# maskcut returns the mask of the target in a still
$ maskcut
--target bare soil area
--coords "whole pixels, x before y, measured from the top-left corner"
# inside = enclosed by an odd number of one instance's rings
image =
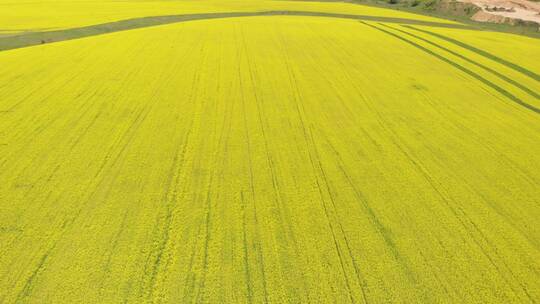
[[[466,3],[471,3],[479,7],[481,10],[476,13],[472,18],[473,20],[486,22],[507,23],[515,23],[521,21],[534,22],[540,25],[540,3],[523,0],[457,0]]]

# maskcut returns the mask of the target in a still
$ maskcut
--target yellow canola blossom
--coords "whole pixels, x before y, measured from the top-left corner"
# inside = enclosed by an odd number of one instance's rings
[[[540,129],[538,63],[527,62],[526,51],[539,48],[536,40],[498,34],[481,43],[468,35],[461,45],[444,38],[459,36],[462,30],[306,16],[259,16],[195,21],[127,31],[0,52],[0,303],[527,303],[540,301],[540,225]],[[489,48],[502,38],[517,42],[525,49],[511,54]],[[331,6],[338,10],[347,4],[297,2],[305,10]],[[79,20],[64,19],[51,27],[75,26]],[[360,11],[401,13],[357,6]],[[486,57],[479,49],[516,65]],[[47,27],[38,19],[28,27]],[[204,4],[181,4],[204,10]],[[90,17],[81,23],[104,22]],[[437,37],[420,29],[445,35]],[[121,12],[112,19],[128,17]]]

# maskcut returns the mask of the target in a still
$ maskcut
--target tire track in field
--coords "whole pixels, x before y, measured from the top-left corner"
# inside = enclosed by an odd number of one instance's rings
[[[180,182],[180,176],[182,169],[181,165],[185,159],[186,151],[188,146],[192,128],[189,126],[187,133],[182,137],[186,138],[182,144],[177,144],[175,151],[174,156],[165,185],[165,189],[163,193],[162,201],[164,202],[165,208],[164,222],[162,226],[162,230],[159,240],[157,248],[150,254],[149,259],[151,262],[147,263],[148,267],[145,267],[145,274],[148,280],[148,287],[143,285],[143,289],[147,295],[149,300],[153,300],[155,289],[157,282],[157,276],[161,268],[165,259],[165,255],[169,245],[173,218],[175,207],[172,205],[177,202],[178,186]],[[180,165],[180,171],[178,168]]]
[[[297,258],[300,256],[302,251],[299,246],[292,224],[290,220],[292,217],[289,208],[286,203],[287,199],[284,193],[280,190],[281,186],[279,182],[277,166],[275,165],[275,161],[270,147],[272,147],[271,136],[272,133],[268,126],[268,117],[270,116],[265,113],[264,98],[256,89],[259,82],[255,73],[257,65],[250,59],[245,32],[241,29],[241,38],[249,73],[249,81],[253,89],[253,93],[259,126],[261,131],[264,144],[265,159],[269,173],[270,172],[273,196],[273,200],[278,210],[279,227],[283,231],[285,246],[289,247],[291,242],[294,249],[294,257],[289,256],[288,252],[281,252],[282,255],[286,255],[285,260],[290,260],[293,265]],[[303,272],[300,276],[301,283],[304,287],[304,290],[308,290]]]
[[[64,155],[70,155],[75,149],[78,144],[87,134],[90,128],[94,125],[98,118],[103,112],[103,106],[106,102],[105,100],[99,104],[92,101],[99,91],[104,92],[103,88],[101,87],[97,89],[82,102],[82,106],[77,111],[83,113],[69,121],[66,125],[73,129],[78,121],[83,121],[83,117],[87,116],[91,117],[85,126],[76,134],[66,142],[68,144],[69,148]],[[46,177],[42,177],[48,184],[62,168],[61,164],[65,158],[61,157],[54,163],[58,163],[51,172],[48,172]],[[34,200],[35,197],[29,195],[31,190],[30,188],[24,195],[28,200]],[[100,110],[95,114],[90,115],[88,111],[92,108],[96,108]],[[21,216],[29,212],[31,208],[27,207],[21,211]],[[40,210],[45,204],[41,203],[34,208],[34,210]],[[63,113],[61,110],[59,113]],[[26,227],[27,225],[22,226]]]
[[[143,28],[182,22],[201,20],[217,19],[241,17],[270,16],[300,16],[323,17],[360,20],[385,22],[390,23],[409,24],[451,28],[462,29],[471,29],[471,27],[459,24],[446,23],[418,20],[403,18],[347,14],[318,12],[302,11],[259,11],[257,12],[238,12],[216,13],[193,14],[143,17],[82,27],[61,30],[42,32],[32,32],[14,36],[0,37],[0,52],[2,51],[62,41],[77,39],[116,32]]]
[[[36,140],[38,134],[46,130],[49,125],[52,125],[67,115],[63,111],[68,109],[72,111],[72,104],[61,104],[55,103],[56,114],[52,111],[43,113],[32,110],[33,115],[20,116],[18,120],[13,119],[13,121],[5,127],[13,130],[10,132],[11,142],[17,142],[20,148],[0,159],[0,167],[7,163],[8,159],[21,154],[28,149],[28,146]],[[93,77],[84,80],[86,81],[80,87],[84,89],[75,97],[78,99],[85,95],[84,99],[79,101],[80,107],[75,113],[87,113],[93,106],[101,109],[108,103],[104,100],[94,106],[94,99],[96,95],[100,96],[109,90],[101,82],[94,90],[87,89],[89,83],[95,83]],[[21,101],[17,102],[17,107],[26,102],[33,99],[36,101],[33,106],[39,106],[35,103],[40,101],[39,107],[45,109],[52,108],[42,105],[48,105],[49,101],[54,94],[45,94],[42,98],[38,95],[34,98],[35,91],[29,94],[26,94],[19,98]],[[36,91],[42,90],[46,87],[53,92],[55,92],[79,80],[74,77],[68,79],[51,86],[48,82],[36,89]],[[39,133],[34,132],[28,137],[26,129],[16,127],[22,125],[34,125],[41,120],[45,120],[47,125],[42,126]],[[80,119],[74,119],[71,123],[68,123],[69,129],[73,129]],[[51,77],[52,79],[57,78],[66,71],[60,70]],[[9,112],[17,113],[26,109],[15,109],[15,104]],[[126,83],[139,72],[130,72],[130,77],[126,77]],[[120,92],[115,92],[110,98],[116,97],[120,96]],[[83,68],[87,68],[90,63],[86,63]],[[102,109],[95,115],[101,115]],[[74,149],[75,142],[70,151]],[[32,104],[26,106],[27,108],[32,106]],[[81,135],[75,135],[80,139]],[[4,166],[4,170],[10,167]],[[13,131],[18,129],[18,133]],[[52,178],[53,173],[48,180]],[[37,116],[38,113],[43,115]],[[80,118],[84,116],[80,114]],[[117,73],[122,72],[117,70]],[[93,91],[91,95],[88,94]]]
[[[466,61],[487,71],[510,84],[520,89],[535,98],[540,99],[540,95],[534,91],[504,75],[489,67],[475,61],[469,58],[449,49],[434,42],[414,34],[399,29],[385,24],[380,24],[380,25],[405,34],[427,43],[438,48],[443,50],[457,57]]]
[[[385,125],[380,116],[381,115],[376,115],[380,117],[379,118],[378,120],[380,124],[386,132],[390,132],[390,131]],[[406,152],[400,145],[396,140],[392,140],[405,154]],[[522,289],[524,290],[526,295],[528,296],[528,292],[525,287],[521,284]],[[484,240],[489,244],[489,242],[483,234],[478,230],[479,233],[483,236],[484,236]],[[376,113],[376,111],[370,106],[372,112]],[[393,134],[392,138],[396,136],[398,136],[392,132],[389,134]],[[351,180],[351,184],[354,188],[354,184]],[[460,208],[459,208],[461,212],[465,212]],[[506,281],[506,278],[501,274],[501,275]],[[513,287],[511,287],[514,292],[515,293],[517,293],[513,289]],[[343,170],[344,174],[346,174],[347,173]],[[336,151],[336,155],[338,155],[339,157],[339,155]],[[476,230],[477,229],[479,228],[475,226]],[[330,143],[328,145],[332,146]],[[444,248],[445,247],[441,245],[441,247],[443,247]],[[504,264],[507,268],[506,264]],[[368,104],[367,101],[366,104]],[[469,221],[471,221],[470,218]]]
[[[353,191],[355,197],[361,202],[360,206],[365,212],[369,214],[369,221],[374,225],[376,230],[381,236],[381,240],[390,248],[391,256],[406,277],[410,282],[416,283],[416,279],[410,266],[410,262],[398,251],[392,236],[392,231],[382,223],[369,202],[358,188],[345,168],[345,164],[341,158],[340,154],[330,141],[321,128],[317,128],[318,136],[322,139],[318,141],[327,144],[330,148],[332,157],[336,162],[337,167]],[[332,56],[335,60],[343,69],[348,78],[347,82],[351,84],[357,91],[366,105],[368,104],[365,96],[361,94],[362,90],[354,80],[356,78],[348,72],[347,68],[353,67],[359,70],[361,69],[352,62],[348,62],[341,56],[335,56],[331,49],[339,49],[351,59],[353,55],[334,41],[330,40],[325,42],[324,47],[328,55]],[[369,133],[361,127],[360,131],[352,130],[357,136],[366,138],[372,142],[374,146],[379,146]],[[342,108],[346,110],[345,114],[349,120],[354,120],[353,116],[353,112],[340,96],[338,99]],[[351,258],[356,264],[355,259],[349,246],[347,237],[343,235],[346,244]],[[320,73],[320,77],[325,78],[330,85],[332,82],[321,68]],[[367,289],[366,283],[362,283],[366,279],[358,277],[360,283],[364,284]],[[317,58],[313,58],[313,65],[318,66]],[[358,266],[354,264],[357,273],[361,272]],[[332,90],[337,92],[340,90],[332,86]],[[313,125],[309,132],[313,133]],[[312,136],[313,143],[316,139]],[[385,301],[391,301],[388,297]],[[375,112],[372,108],[370,111]],[[330,191],[330,187],[326,187]],[[320,164],[322,169],[322,162]]]
[[[257,209],[257,201],[255,187],[254,188],[255,183],[253,169],[253,165],[250,130],[247,118],[248,117],[246,109],[246,100],[244,92],[244,87],[240,69],[238,69],[238,74],[240,98],[242,108],[243,126],[246,139],[247,156],[247,160],[249,171],[249,186],[252,200],[255,225],[255,238],[259,240],[256,247],[255,247],[259,264],[263,289],[263,293],[264,303],[268,303],[269,299],[267,281],[265,271],[265,262],[263,253],[263,248],[261,235],[259,227],[259,223]],[[240,67],[240,48],[238,48],[237,57],[237,61]],[[249,265],[246,260],[245,264],[246,271],[249,271]],[[248,284],[252,284],[252,282],[248,280]]]
[[[317,161],[319,170],[320,170],[327,192],[330,198],[330,201],[336,217],[338,219],[337,223],[339,227],[340,232],[345,242],[345,243],[349,257],[351,260],[356,278],[361,289],[361,294],[363,302],[367,304],[370,303],[367,299],[366,293],[367,283],[364,276],[357,263],[350,246],[350,243],[346,235],[342,224],[339,220],[339,218],[335,201],[335,194],[332,190],[331,184],[323,167],[321,160],[320,154],[315,144],[315,140],[313,136],[313,128],[309,127],[309,133],[313,146],[315,157]],[[334,236],[335,246],[336,246],[339,257],[342,263],[341,267],[345,273],[345,268],[342,261],[341,251],[339,249],[340,247],[336,241],[335,234]],[[322,203],[324,208],[327,219],[329,214],[326,208],[326,204]],[[321,194],[321,198],[323,197],[321,189],[321,185],[317,182],[318,187]],[[333,228],[329,222],[333,235],[334,233]],[[345,172],[341,167],[340,169],[345,173]]]
[[[511,101],[537,114],[540,114],[540,108],[538,108],[525,102],[499,86],[476,73],[436,53],[429,49],[401,36],[371,24],[362,21],[358,21],[367,26],[387,34],[396,38],[412,46],[417,48],[426,53],[454,67],[478,80],[484,84],[490,87],[501,94],[506,97]]]
[[[422,165],[420,161],[415,160],[405,149],[401,149],[409,159],[419,170],[419,171],[438,196],[441,199],[464,228],[469,240],[472,240],[489,263],[496,271],[510,289],[517,297],[519,294],[511,283],[513,281],[517,283],[531,303],[535,303],[528,290],[523,284],[517,280],[515,275],[512,270],[507,264],[496,252],[493,254],[502,264],[511,277],[509,280],[503,271],[502,271],[500,266],[495,262],[494,258],[483,243],[487,244],[489,248],[497,250],[496,248],[478,226],[465,211],[464,209],[458,206],[453,206],[452,202],[456,201],[449,194],[444,192],[426,168]],[[475,236],[478,233],[479,237]]]
[[[253,303],[253,289],[252,276],[249,267],[249,254],[246,230],[247,230],[246,223],[246,218],[245,207],[248,204],[245,202],[243,190],[240,193],[241,202],[242,222],[242,235],[243,253],[244,273],[246,282],[247,296],[247,301],[249,304]]]
[[[81,214],[85,206],[87,206],[91,200],[91,199],[98,191],[100,187],[105,181],[105,177],[102,177],[93,190],[82,205],[83,205],[75,214],[66,220],[65,220],[61,230],[57,234],[57,236],[40,260],[37,266],[28,277],[22,290],[16,296],[16,302],[22,301],[29,296],[33,287],[35,281],[44,268],[49,257],[61,240],[64,234],[72,227],[76,220]],[[149,110],[146,108],[141,109],[130,127],[119,142],[123,142],[122,147],[113,160],[110,167],[121,166],[118,161],[124,153],[126,147],[130,144],[135,132],[147,116]],[[112,175],[112,180],[116,179],[117,173]],[[112,183],[108,183],[108,188],[110,188]],[[105,163],[110,162],[106,158]],[[101,173],[104,170],[100,170]]]
[[[368,303],[365,287],[366,283],[355,260],[350,247],[349,242],[341,223],[338,214],[333,191],[331,189],[330,183],[320,157],[313,135],[312,128],[309,124],[304,106],[301,100],[303,100],[299,88],[298,82],[288,55],[287,44],[281,35],[280,40],[291,87],[294,93],[293,98],[295,104],[295,108],[302,130],[306,147],[308,151],[308,156],[314,175],[319,195],[322,208],[323,209],[327,224],[332,236],[333,246],[339,261],[341,270],[348,293],[349,300],[353,303],[361,302]],[[358,301],[355,294],[345,266],[349,263],[353,265],[353,269],[356,276],[357,283],[360,288],[360,298]],[[344,240],[347,248],[350,260],[347,264],[338,239],[338,230],[333,222],[337,223],[341,236]],[[327,205],[327,201],[326,196],[328,196],[332,207],[332,211]]]
[[[92,200],[98,193],[101,188],[104,187],[104,197],[108,195],[113,185],[113,181],[118,177],[120,169],[123,165],[125,152],[132,143],[138,131],[156,104],[155,102],[151,102],[133,111],[134,118],[126,129],[116,141],[110,146],[109,150],[95,174],[93,179],[98,182],[88,186],[93,188],[88,195],[82,199],[81,207],[74,211],[73,215],[69,216],[64,220],[60,230],[56,234],[51,237],[52,243],[46,251],[38,266],[26,280],[24,289],[17,294],[17,299],[23,301],[30,295],[36,279],[41,274],[52,254],[66,233],[71,230],[76,222],[81,216],[83,212],[89,205]],[[110,175],[103,175],[106,169],[112,170],[116,168]],[[153,99],[159,90],[159,87],[150,98]]]
[[[514,294],[518,294],[510,284],[512,282],[516,282],[521,288],[529,299],[534,303],[527,287],[518,279],[511,266],[509,266],[505,259],[498,254],[495,249],[494,257],[498,258],[503,266],[510,275],[511,279],[507,279],[498,265],[488,253],[489,252],[484,250],[480,242],[487,244],[487,248],[497,248],[495,244],[491,241],[475,222],[467,214],[463,208],[457,206],[456,210],[463,214],[463,216],[472,226],[474,231],[476,231],[479,235],[479,240],[476,240],[472,234],[468,232],[469,235],[478,247],[482,249],[482,253],[486,256],[488,260],[510,287]],[[538,249],[537,242],[533,239],[514,221],[495,203],[491,202],[491,199],[487,198],[484,194],[473,186],[470,182],[466,181],[464,185],[471,193],[475,193],[479,197],[493,210],[502,218],[504,222],[511,226],[519,234],[533,246]],[[425,175],[433,188],[435,188],[435,179],[429,174],[427,169],[422,166],[418,166],[421,170],[425,170]],[[455,201],[450,194],[437,189],[437,193],[441,198],[444,194],[448,202]],[[455,180],[465,180],[464,176],[449,172],[446,173]],[[439,163],[439,166],[444,167],[444,164]],[[465,220],[461,224],[465,227]]]
[[[522,283],[517,280],[515,275],[512,270],[503,259],[498,256],[496,252],[496,248],[463,208],[458,205],[454,204],[455,201],[450,194],[443,190],[440,185],[430,173],[428,169],[423,165],[421,161],[414,157],[407,146],[393,129],[387,127],[381,116],[377,114],[379,124],[389,136],[390,140],[418,171],[422,177],[429,185],[444,204],[458,221],[463,228],[468,237],[467,239],[462,238],[464,242],[467,240],[471,240],[488,262],[497,272],[506,283],[515,296],[519,294],[504,273],[495,261],[494,258],[487,249],[485,243],[490,248],[495,248],[494,256],[502,262],[503,266],[510,275],[513,280],[517,283],[527,298],[533,303],[535,303],[528,290]],[[370,109],[375,113],[374,109]],[[354,185],[351,181],[353,187]]]
[[[455,120],[448,120],[447,115],[433,106],[433,100],[426,94],[422,92],[421,94],[426,101],[429,102],[432,107],[441,118],[446,119],[449,124],[456,130],[472,135],[470,138],[477,144],[484,147],[490,152],[496,155],[505,162],[526,180],[530,183],[531,187],[536,187],[537,183],[531,176],[531,174],[522,167],[509,158],[509,157],[498,150],[496,148],[492,143],[486,141],[474,130],[465,126],[462,122]],[[507,224],[511,226],[517,231],[530,243],[537,248],[540,248],[539,243],[528,234],[525,231],[522,226],[516,223],[507,212],[503,210],[500,206],[491,199],[487,198],[484,194],[472,185],[467,182],[467,186],[470,191],[477,194],[480,198],[502,218]],[[460,113],[454,110],[450,110],[455,117],[459,117]],[[460,175],[459,178],[456,174],[456,180],[467,180],[464,176]]]
[[[43,257],[40,261],[39,266],[33,271],[31,275],[26,281],[25,286],[23,291],[16,296],[22,300],[30,294],[32,290],[34,284],[37,277],[43,270],[46,266],[46,264],[51,254],[54,250],[61,238],[63,233],[69,229],[68,225],[70,220],[66,220],[62,226],[62,230],[59,237],[57,237],[50,248],[46,250],[46,252]],[[95,121],[97,119],[97,115],[92,118],[90,122],[84,129],[82,133],[76,135],[73,142],[69,141],[69,147],[67,154],[74,152],[75,147],[81,138],[85,136],[88,130]],[[53,177],[60,169],[61,164],[54,167],[51,173],[49,173],[46,179],[48,183]],[[84,106],[80,109],[84,114],[80,114],[79,118],[81,118],[86,114],[87,110],[83,110]],[[94,94],[87,98],[89,102],[95,94],[102,89],[96,89],[96,93],[95,91]],[[93,103],[88,103],[84,102],[83,104],[89,109]],[[29,208],[27,208],[22,211],[21,217],[23,213],[27,213]],[[37,206],[38,211],[43,205],[43,203]],[[26,191],[25,196],[29,195],[29,191]],[[24,229],[28,225],[23,225]],[[16,283],[19,279],[14,280]],[[32,198],[27,198],[30,200],[34,199]],[[16,286],[14,284],[13,288]],[[102,112],[100,111],[98,114]]]
[[[206,229],[204,234],[208,237],[208,222],[209,210],[206,210],[205,215],[205,220],[197,223],[196,233],[194,233],[194,239],[193,244],[191,247],[191,253],[188,267],[186,272],[185,281],[191,283],[184,286],[184,290],[183,301],[186,302],[191,298],[197,297],[200,295],[190,296],[195,291],[197,287],[196,283],[198,278],[198,274],[195,270],[198,250],[199,250],[199,237],[202,233],[201,230],[204,225]],[[201,87],[201,73],[198,72],[194,74],[192,81],[189,99],[190,103],[197,103],[196,115],[197,119],[197,124],[193,123],[193,127],[192,133],[197,134],[202,132],[200,127],[202,126],[201,116],[204,111],[204,103],[198,103],[195,97],[200,93]],[[209,206],[209,198],[213,176],[211,174],[209,183],[206,187],[207,189],[206,193],[207,197],[202,205]],[[198,189],[202,188],[202,181],[198,180],[195,183],[195,188]],[[195,166],[201,166],[201,160],[197,158],[197,164],[192,164],[192,170],[195,170]],[[203,54],[204,46],[202,44],[198,50],[199,53]],[[199,201],[199,194],[197,192],[193,201]],[[201,60],[205,62],[207,56],[203,56]],[[196,149],[200,150],[204,150],[204,143],[203,146]],[[191,162],[195,162],[194,158]]]
[[[0,168],[6,168],[5,166],[9,164],[7,160],[13,157],[13,156],[22,154],[30,143],[39,135],[51,125],[52,125],[62,118],[65,114],[58,112],[54,114],[48,114],[48,119],[40,125],[36,127],[30,135],[25,139],[24,144],[20,145],[19,149],[9,154],[8,153],[4,154],[2,158],[0,158]],[[7,110],[3,113],[15,113],[15,108],[29,99],[36,93],[47,87],[48,82],[38,88],[34,90],[29,94],[22,98],[13,105]],[[13,131],[13,129],[9,136],[18,142],[23,141],[17,138],[22,134],[25,134],[26,130],[21,128],[18,133]],[[70,78],[62,82],[62,86],[66,86],[75,82],[75,80],[81,75],[75,75]],[[56,90],[51,90],[51,92],[39,99],[43,101],[47,100],[56,93]],[[19,123],[23,121],[24,117],[14,122],[15,123]],[[35,120],[33,123],[35,124]]]
[[[201,302],[200,298],[204,299],[204,295],[208,293],[205,289],[210,266],[209,259],[209,246],[212,236],[213,223],[212,218],[213,214],[217,213],[212,206],[212,189],[214,185],[219,184],[214,180],[218,180],[218,177],[223,176],[223,172],[225,167],[225,163],[228,158],[228,143],[231,137],[231,132],[232,118],[234,111],[235,101],[234,98],[226,108],[223,113],[217,112],[216,115],[221,114],[223,115],[223,121],[220,130],[219,137],[215,146],[212,150],[217,152],[220,148],[224,149],[219,153],[215,153],[213,168],[220,168],[214,170],[207,187],[208,188],[206,200],[205,236],[203,256],[203,271],[200,283],[199,291],[196,297],[198,302]],[[221,70],[219,63],[214,76],[219,79]],[[218,190],[215,195],[214,205],[219,201],[220,192]],[[214,131],[217,136],[217,130]],[[203,300],[203,303],[208,301]]]
[[[19,303],[23,301],[30,295],[32,290],[34,286],[34,282],[45,267],[46,262],[51,254],[55,248],[58,242],[55,242],[52,247],[48,250],[46,252],[40,259],[38,264],[32,272],[26,281],[22,290],[16,295],[15,303]]]
[[[257,201],[256,192],[254,186],[255,185],[253,169],[252,151],[251,147],[250,140],[249,130],[247,122],[247,115],[245,109],[245,101],[243,97],[241,98],[243,110],[244,124],[244,128],[246,137],[247,153],[247,158],[249,170],[249,177],[250,181],[249,186],[252,200],[253,208],[253,212],[255,229],[255,237],[258,241],[256,248],[256,256],[259,261],[260,272],[261,274],[261,279],[263,287],[263,293],[264,303],[269,303],[268,295],[268,291],[266,275],[265,270],[265,262],[264,257],[262,253],[264,248],[261,241],[262,240],[260,231],[259,226],[259,218],[257,210]],[[249,271],[249,265],[246,260],[245,268],[248,273]],[[252,281],[249,281],[249,284],[252,285]],[[242,194],[242,200],[244,197]]]
[[[324,134],[323,130],[319,129],[319,135],[330,148],[336,162],[336,166],[338,167],[352,189],[363,197],[365,197],[352,178],[345,168],[345,163],[340,154],[330,141],[328,137]],[[368,99],[361,93],[363,89],[354,82],[354,76],[348,73],[346,67],[351,67],[351,65],[359,70],[359,67],[355,67],[353,62],[344,62],[341,57],[337,56],[335,58],[343,68],[345,72],[349,77],[351,85],[356,88],[357,91],[368,108],[375,116],[380,126],[387,132],[386,124],[381,116],[368,101]],[[416,274],[410,266],[410,261],[397,250],[391,247],[393,250],[394,258],[409,281],[415,282],[416,278]],[[356,130],[352,130],[357,136],[369,138],[374,146],[379,146],[364,129],[359,134]],[[391,231],[387,229],[389,240],[395,243],[392,238]],[[345,103],[342,103],[343,108],[348,109],[349,116],[351,111]],[[455,295],[459,296],[452,285],[449,285]],[[423,293],[423,298],[425,302],[431,302]],[[349,56],[353,55],[347,52],[347,50],[342,48],[342,51]],[[449,296],[450,294],[448,289],[445,285],[444,288]],[[334,48],[340,48],[339,44],[335,44]],[[439,276],[433,272],[434,277],[438,278]],[[325,47],[329,43],[333,41],[326,41]],[[329,48],[327,53],[332,54],[331,50]],[[441,244],[441,248],[445,249],[444,245]],[[365,200],[369,207],[369,201]],[[420,253],[423,257],[423,253],[420,250]],[[379,219],[376,216],[375,219]]]
[[[460,41],[441,34],[421,29],[408,25],[401,25],[404,27],[430,35],[441,39],[449,42],[476,53],[482,56],[497,62],[506,66],[531,78],[539,82],[540,82],[540,75],[523,67],[504,59],[494,55],[488,52],[477,48],[473,46]]]
[[[331,148],[333,150],[337,166],[347,181],[359,203],[360,203],[362,208],[368,215],[369,220],[375,226],[377,231],[388,248],[397,263],[407,278],[413,285],[418,283],[416,276],[407,259],[398,249],[398,247],[391,234],[391,232],[382,222],[369,203],[369,201],[362,191],[358,187],[350,175],[345,168],[345,164],[337,150],[333,146],[328,139],[323,137]],[[422,299],[426,301],[429,299]],[[322,164],[321,169],[322,171]]]
[[[164,208],[157,216],[155,229],[157,236],[153,243],[158,246],[152,246],[144,267],[144,275],[142,280],[141,289],[142,294],[147,302],[153,302],[155,299],[156,286],[158,286],[158,277],[161,272],[169,266],[171,258],[171,236],[173,228],[173,222],[177,212],[177,204],[179,200],[179,187],[181,183],[181,176],[185,171],[186,162],[189,158],[187,155],[191,140],[197,115],[193,115],[187,126],[186,131],[180,134],[175,130],[175,145],[172,162],[169,168],[161,201],[163,202]],[[191,103],[195,94],[199,80],[199,73],[196,73],[192,79],[191,89],[190,94],[187,100]],[[173,70],[180,70],[182,65],[182,61],[174,61],[171,65]],[[164,87],[170,85],[172,78],[168,77],[159,82]],[[177,112],[174,121],[178,121],[179,115]],[[192,48],[187,48],[188,52],[193,51]],[[177,122],[174,129],[179,127]]]
[[[351,303],[355,303],[355,298],[353,294],[350,282],[345,267],[345,265],[336,234],[335,229],[332,224],[331,216],[330,216],[326,202],[325,196],[320,182],[319,181],[321,172],[324,177],[324,170],[316,165],[321,163],[317,155],[311,155],[315,153],[311,151],[315,145],[309,133],[308,129],[309,127],[305,121],[305,112],[299,101],[300,95],[297,82],[293,72],[291,69],[286,50],[284,50],[287,68],[291,85],[295,92],[294,99],[296,103],[296,109],[303,131],[304,139],[311,165],[315,178],[322,208],[324,212],[325,218],[332,237],[333,246],[339,261],[342,275],[346,286],[348,296]],[[315,161],[316,158],[318,162]]]
[[[343,175],[359,200],[361,200],[367,204],[368,201],[364,194],[358,188],[351,175],[347,172],[345,163],[341,155],[325,133],[319,129],[322,140],[328,145],[329,149],[335,158],[336,164]],[[402,269],[409,280],[416,284],[418,283],[414,272],[410,266],[410,261],[397,250],[397,246],[394,248],[390,248],[394,257],[398,262],[398,264]],[[434,267],[425,256],[422,250],[418,250],[419,254],[421,255],[425,262],[431,269],[433,275],[442,287],[448,297],[452,295],[446,285],[442,283],[437,271],[433,270]],[[391,230],[385,229],[392,243],[396,243],[391,238]],[[426,298],[425,295],[421,295],[425,302],[429,302],[433,299]],[[414,227],[411,227],[416,234],[422,234]],[[383,123],[379,116],[378,122],[382,125]],[[453,292],[457,294],[454,289]],[[453,289],[451,285],[449,287]],[[385,127],[385,131],[387,131]]]

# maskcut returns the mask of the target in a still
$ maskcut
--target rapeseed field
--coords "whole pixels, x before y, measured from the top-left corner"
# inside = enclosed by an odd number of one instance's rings
[[[0,46],[10,38],[55,30],[57,42],[0,50],[0,303],[535,303],[540,301],[540,59],[540,42],[535,38],[461,28],[461,24],[407,13],[345,3],[268,1],[124,1],[78,1],[22,3],[0,0],[0,16],[5,36],[0,35]],[[250,16],[223,15],[129,29],[62,39],[63,30],[149,16],[249,12]]]

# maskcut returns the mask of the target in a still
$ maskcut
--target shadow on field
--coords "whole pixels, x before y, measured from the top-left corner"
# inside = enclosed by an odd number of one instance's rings
[[[437,27],[456,28],[462,29],[470,27],[464,25],[456,24],[434,22],[401,18],[384,17],[374,16],[316,12],[296,11],[267,11],[265,12],[241,12],[219,13],[194,14],[144,17],[75,28],[42,32],[33,32],[4,37],[0,37],[0,51],[21,48],[36,45],[75,39],[104,34],[128,30],[148,27],[189,21],[226,18],[241,17],[264,16],[279,16],[283,15],[323,17],[348,19],[414,25],[421,25]]]

